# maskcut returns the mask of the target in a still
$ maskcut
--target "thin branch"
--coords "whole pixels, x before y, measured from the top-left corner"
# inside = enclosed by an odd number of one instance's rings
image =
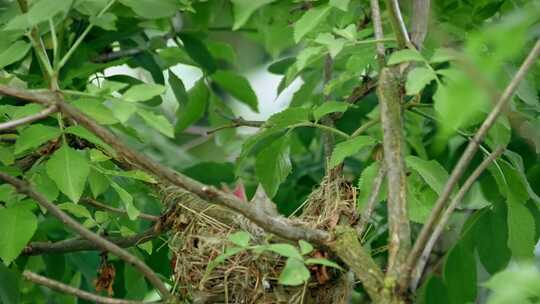
[[[438,220],[444,209],[446,202],[450,196],[454,187],[463,174],[478,149],[480,144],[487,133],[509,102],[519,84],[540,54],[540,40],[537,40],[534,46],[513,78],[506,88],[481,126],[467,146],[451,174],[428,219],[422,229],[407,260],[407,273],[404,280],[400,285],[404,287],[408,285],[408,278],[411,274],[410,273],[414,268],[432,233]]]
[[[97,303],[106,304],[140,304],[149,303],[151,302],[146,302],[127,300],[118,299],[97,295],[71,286],[52,279],[48,278],[27,270],[25,270],[22,274],[23,277],[29,281],[44,286],[62,293],[72,295],[78,298]]]
[[[384,36],[382,25],[381,17],[380,13],[379,0],[370,0],[372,18],[374,33],[376,40],[381,40]],[[376,45],[376,49],[377,57],[380,68],[384,67],[385,61],[384,59],[385,55],[385,50],[384,43],[378,42]]]
[[[91,198],[82,198],[80,203],[84,203],[100,209],[105,210],[125,216],[127,216],[127,211],[126,211],[122,209],[109,206],[99,202]],[[152,215],[144,213],[140,213],[138,217],[137,218],[150,221],[156,222],[159,220],[159,216]]]
[[[411,46],[410,40],[400,9],[398,0],[386,0],[387,7],[389,8],[390,18],[391,24],[394,32],[396,36],[397,43],[400,48],[405,48]]]
[[[63,97],[59,94],[41,91],[39,93],[28,90],[16,88],[0,84],[0,93],[43,104],[48,106],[56,104],[61,112],[86,128],[112,147],[117,151],[118,156],[132,163],[161,179],[195,194],[202,198],[228,208],[243,215],[257,225],[268,232],[273,233],[286,239],[295,240],[303,239],[318,245],[323,245],[331,239],[331,235],[326,231],[296,226],[283,217],[272,217],[259,211],[251,205],[238,199],[234,195],[221,191],[214,187],[203,184],[156,162],[143,154],[128,147],[109,131],[85,115],[77,109],[63,101]]]
[[[423,43],[427,34],[428,28],[430,9],[430,4],[431,0],[413,0],[412,12],[411,21],[411,41],[417,49],[422,49]]]
[[[395,280],[402,272],[402,268],[405,264],[411,243],[410,236],[410,225],[408,216],[406,180],[406,174],[404,158],[404,142],[402,108],[402,94],[400,84],[399,72],[396,67],[391,68],[383,68],[380,73],[379,82],[377,93],[379,100],[383,133],[384,162],[387,169],[388,197],[388,211],[389,233],[390,242],[389,251],[388,271],[386,275]]]
[[[373,185],[366,205],[361,215],[361,217],[355,228],[359,237],[363,234],[368,223],[370,219],[378,199],[381,187],[385,177],[386,173],[386,169],[384,164],[381,164],[378,172],[373,182]]]
[[[60,254],[81,251],[93,251],[103,249],[95,243],[82,238],[73,238],[56,242],[31,242],[23,249],[23,254],[28,256],[46,254]],[[127,248],[142,244],[159,236],[163,231],[151,228],[143,232],[132,236],[122,237],[102,237],[122,248]]]
[[[104,250],[110,252],[123,260],[127,263],[132,265],[139,270],[160,293],[163,298],[167,299],[172,296],[162,281],[158,278],[157,274],[142,261],[130,253],[113,243],[86,228],[76,221],[54,204],[47,200],[43,195],[32,188],[25,182],[0,172],[0,179],[14,186],[19,193],[24,194],[36,201],[41,206],[48,210],[54,216],[60,220],[65,225],[70,228],[89,241],[94,243]]]
[[[415,268],[412,273],[411,284],[411,290],[415,290],[417,286],[432,250],[435,244],[449,220],[453,212],[460,203],[465,195],[474,183],[491,163],[504,152],[505,148],[504,147],[500,147],[490,153],[472,173],[465,182],[442,215],[429,239]]]
[[[237,117],[235,118],[231,118],[231,123],[226,125],[221,126],[213,129],[206,132],[206,136],[222,130],[230,128],[235,128],[244,126],[258,128],[262,127],[265,123],[261,121],[256,121],[246,120],[241,117]]]
[[[362,134],[370,128],[380,122],[380,118],[376,118],[368,121],[362,125],[357,129],[350,135],[350,138],[353,138]]]
[[[329,167],[329,161],[333,151],[335,143],[335,137],[333,133],[328,131],[323,131],[321,135],[321,139],[324,151],[324,159],[325,161],[327,174],[333,176],[337,176],[342,170],[342,166],[337,166],[333,169]],[[333,59],[328,53],[325,58],[325,61],[323,69],[323,86],[326,86],[330,82],[332,78],[333,66]],[[331,115],[326,115],[321,118],[322,125],[327,127],[334,128],[334,121]],[[324,94],[324,102],[330,101],[330,95]]]
[[[48,107],[33,115],[31,115],[17,119],[9,121],[4,123],[0,123],[0,131],[5,130],[12,129],[22,125],[36,121],[45,118],[51,114],[56,112],[57,111],[57,107],[53,105]]]

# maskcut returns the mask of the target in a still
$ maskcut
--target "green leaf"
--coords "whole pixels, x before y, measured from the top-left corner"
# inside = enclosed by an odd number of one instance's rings
[[[151,99],[162,94],[166,91],[166,87],[162,85],[156,84],[148,84],[139,84],[131,86],[123,95],[122,98],[123,100],[133,102],[146,101]]]
[[[79,218],[92,218],[91,214],[90,213],[87,208],[82,205],[68,202],[69,203],[63,203],[58,205],[59,208]]]
[[[329,3],[330,6],[335,7],[341,10],[346,12],[348,9],[348,5],[349,7],[350,0],[330,0]]]
[[[410,49],[403,49],[405,50],[401,50],[394,52],[391,54],[387,64],[390,65],[398,64],[399,63],[409,61],[424,61],[424,59],[422,55],[416,50]]]
[[[304,13],[300,19],[294,24],[294,39],[297,44],[304,36],[310,32],[322,22],[326,17],[330,11],[331,7],[327,5],[321,5],[321,6],[313,8]]]
[[[19,255],[30,240],[36,231],[38,222],[36,216],[30,211],[17,205],[0,209],[0,245],[0,257],[3,261],[5,265],[9,265]]]
[[[159,19],[164,18],[171,17],[176,14],[177,11],[180,7],[178,1],[174,0],[161,0],[157,1],[153,0],[119,0],[119,2],[128,7],[132,9],[139,17],[147,19]]]
[[[314,247],[309,243],[303,240],[299,240],[299,244],[301,253],[303,255],[305,255],[313,251]]]
[[[322,104],[316,108],[313,112],[314,119],[317,121],[324,116],[331,113],[338,112],[344,112],[349,108],[350,104],[345,102],[329,101],[327,101]]]
[[[279,186],[286,178],[292,170],[292,166],[289,157],[290,148],[289,145],[289,136],[284,136],[275,141],[265,148],[256,156],[255,169],[257,177],[262,185],[267,195],[271,198],[276,194]]]
[[[111,159],[112,158],[108,156],[104,154],[104,153],[97,149],[90,149],[89,154],[91,162],[101,162],[106,161]]]
[[[442,280],[438,277],[432,275],[427,281],[422,289],[423,297],[424,301],[418,303],[423,303],[428,304],[432,303],[443,304],[449,304],[450,302],[447,288]]]
[[[477,288],[477,281],[475,257],[469,248],[458,242],[449,252],[444,267],[444,280],[448,290],[448,294],[451,295],[451,303],[459,304],[471,302],[475,303]]]
[[[301,123],[309,121],[309,110],[305,108],[299,107],[290,107],[269,117],[265,123],[265,125],[274,128],[287,128],[295,124]]]
[[[171,123],[164,116],[148,111],[142,109],[138,109],[137,114],[151,127],[170,138],[174,138],[174,129]]]
[[[179,108],[177,113],[178,121],[175,128],[175,132],[181,132],[191,125],[201,119],[204,115],[209,99],[210,93],[205,83],[203,78],[199,79],[193,87],[189,92],[189,99],[187,105]]]
[[[406,91],[408,95],[415,95],[420,93],[424,88],[428,84],[433,80],[436,79],[436,75],[431,69],[424,67],[416,67],[408,73],[406,83]]]
[[[107,12],[99,16],[91,16],[89,19],[90,23],[102,28],[103,29],[109,31],[115,31],[117,30],[116,25],[117,16],[111,13]]]
[[[98,137],[80,125],[75,125],[77,126],[71,126],[63,130],[67,133],[72,134],[88,141],[98,146],[100,146],[106,150],[110,153],[114,155],[114,151],[112,147],[104,142]]]
[[[530,304],[535,302],[533,299],[540,297],[540,273],[534,264],[525,263],[523,264],[518,264],[504,271],[498,273],[493,276],[486,283],[482,284],[493,291],[490,295],[489,299],[486,303],[491,304],[524,303]]]
[[[302,261],[294,258],[288,258],[284,268],[281,273],[279,277],[279,283],[283,285],[295,286],[300,285],[307,281],[310,277],[310,273]]]
[[[123,123],[127,122],[130,117],[137,111],[137,107],[135,104],[128,102],[114,102],[111,108],[111,112],[112,111],[115,118],[116,118],[122,123]]]
[[[186,104],[188,103],[189,98],[184,85],[181,79],[174,74],[171,70],[169,70],[168,75],[169,75],[168,80],[170,87],[174,94],[179,105]]]
[[[437,48],[434,53],[430,59],[430,63],[438,63],[450,61],[454,59],[455,59],[454,51],[450,49],[441,48]]]
[[[251,108],[253,111],[258,112],[258,102],[257,97],[250,84],[248,80],[243,76],[230,71],[218,70],[212,75],[212,79],[222,88],[234,97]]]
[[[374,182],[377,175],[380,169],[380,162],[376,161],[367,167],[363,170],[360,177],[358,181],[358,188],[359,192],[358,196],[357,203],[358,210],[363,210],[367,204],[372,191]],[[386,193],[385,189],[387,184],[383,181],[379,193],[376,203],[377,203],[385,199]]]
[[[112,111],[110,109],[103,105],[101,101],[90,99],[79,99],[72,102],[72,105],[79,109],[81,111],[95,120],[100,124],[106,125],[118,123],[118,119],[115,118]]]
[[[291,258],[295,258],[301,260],[303,259],[301,254],[296,247],[290,244],[284,244],[279,243],[281,244],[270,244],[267,248],[267,249],[280,255],[286,257]]]
[[[535,224],[534,217],[524,204],[520,203],[508,203],[508,213],[507,220],[509,237],[508,235],[508,246],[510,249],[514,258],[521,259],[531,259],[534,257],[535,237]]]
[[[316,37],[315,42],[323,45],[327,48],[329,52],[331,57],[334,58],[340,53],[344,46],[346,41],[345,39],[339,38],[336,39],[332,34],[328,33],[321,33]]]
[[[209,74],[216,72],[217,66],[215,60],[210,52],[203,42],[195,35],[183,33],[178,35],[183,43],[185,49],[190,58],[198,64],[203,70]]]
[[[30,44],[23,41],[17,41],[12,44],[6,49],[0,52],[0,69],[1,69],[24,58],[31,47]]]
[[[64,0],[60,1],[56,0],[42,0],[40,1],[34,1],[30,7],[29,11],[26,14],[20,15],[13,19],[6,25],[5,30],[18,30],[28,28],[50,19],[54,17],[58,14],[68,12],[72,4],[72,0]]]
[[[483,213],[474,226],[474,243],[478,253],[479,259],[484,267],[490,274],[494,274],[504,269],[508,264],[511,257],[511,253],[507,245],[508,235],[508,229],[506,220],[504,216],[504,212],[499,211],[495,209],[494,211],[487,211]]]
[[[321,258],[309,258],[305,260],[305,264],[307,265],[311,265],[316,264],[330,267],[335,268],[341,270],[343,270],[343,268],[336,263],[327,259]]]
[[[266,5],[275,1],[276,0],[260,0],[256,1],[248,0],[231,0],[233,5],[234,19],[233,30],[236,30],[243,26],[249,19],[250,16],[258,9]]]
[[[56,138],[62,134],[58,128],[37,124],[33,124],[24,129],[20,134],[15,144],[15,149],[14,153],[18,154],[25,151],[29,149],[36,148],[47,142]]]
[[[358,37],[358,33],[357,29],[356,24],[352,23],[346,27],[342,29],[334,29],[333,32],[338,35],[350,41],[355,41]]]
[[[143,171],[139,170],[120,171],[103,169],[100,168],[99,171],[102,173],[110,175],[129,178],[138,180],[143,181],[149,183],[157,183],[156,179],[151,175]]]
[[[433,160],[428,161],[420,158],[416,156],[407,156],[405,160],[407,165],[410,169],[414,170],[419,173],[424,180],[437,194],[441,194],[445,184],[449,177],[448,172],[437,161]]]
[[[13,149],[13,146],[8,147],[2,146],[0,146],[0,162],[5,165],[8,166],[14,164],[15,160]]]
[[[236,245],[244,248],[249,246],[249,242],[251,238],[251,236],[248,232],[244,231],[239,231],[229,235],[228,240],[232,242],[232,243]]]
[[[337,144],[335,147],[329,162],[329,167],[333,168],[342,163],[345,158],[353,155],[359,152],[361,149],[372,146],[376,144],[376,140],[369,136],[360,136],[353,138]]]
[[[418,223],[424,223],[429,216],[437,198],[437,193],[429,187],[419,174],[417,172],[413,172],[407,179],[407,189],[408,211],[408,215],[411,220]]]
[[[115,182],[111,182],[110,184],[117,193],[124,204],[128,217],[130,220],[134,220],[140,215],[140,211],[135,207],[133,203],[133,199],[132,195],[119,185]]]
[[[59,194],[59,190],[53,180],[46,174],[45,170],[39,170],[36,174],[32,176],[31,181],[32,184],[38,192],[45,196],[49,201],[55,201]]]
[[[110,185],[109,181],[103,174],[99,172],[94,169],[92,169],[89,174],[88,179],[90,189],[94,198],[96,198],[107,190]]]
[[[20,284],[20,277],[17,272],[13,270],[8,268],[4,265],[0,263],[0,303],[9,304],[18,304],[20,300],[21,289]]]
[[[47,174],[56,184],[62,193],[66,194],[73,202],[78,202],[84,190],[86,181],[90,171],[90,167],[88,161],[82,154],[66,145],[64,145],[54,153],[47,163],[46,166]]]

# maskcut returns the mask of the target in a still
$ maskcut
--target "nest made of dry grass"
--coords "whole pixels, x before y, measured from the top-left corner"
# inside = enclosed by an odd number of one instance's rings
[[[343,275],[332,269],[324,269],[324,273],[330,273],[328,280],[321,280],[319,275],[312,275],[312,279],[305,286],[289,287],[278,284],[278,278],[285,263],[285,258],[269,252],[258,254],[251,251],[244,251],[232,256],[208,272],[208,264],[224,252],[231,245],[228,240],[229,235],[241,230],[247,231],[254,235],[253,243],[260,245],[268,241],[259,233],[260,229],[236,214],[228,213],[232,220],[228,220],[222,215],[229,211],[213,205],[194,204],[195,198],[184,192],[175,192],[166,198],[177,208],[169,214],[169,219],[173,233],[169,246],[173,254],[174,290],[182,301],[198,303],[346,303],[350,288]],[[325,178],[321,184],[307,199],[299,216],[293,219],[314,228],[331,230],[340,223],[355,221],[356,192],[354,187],[341,178],[333,179]],[[312,272],[322,271],[313,267]]]

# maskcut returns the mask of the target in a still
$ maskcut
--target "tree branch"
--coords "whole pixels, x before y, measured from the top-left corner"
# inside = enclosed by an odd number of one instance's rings
[[[42,285],[54,290],[67,294],[72,295],[78,298],[97,303],[106,304],[138,304],[149,303],[151,302],[146,302],[126,300],[118,299],[97,295],[71,286],[52,279],[48,278],[27,270],[26,270],[21,274],[25,279],[37,284]]]
[[[456,208],[461,202],[463,198],[473,184],[494,160],[504,152],[505,148],[503,147],[499,147],[486,158],[480,164],[467,179],[444,212],[425,246],[421,256],[416,265],[413,271],[411,281],[411,290],[415,290],[417,286],[429,257],[434,246],[450,218],[451,215]]]
[[[377,202],[377,198],[379,197],[380,190],[386,174],[386,168],[384,164],[381,164],[378,172],[373,182],[373,186],[370,193],[366,206],[361,215],[361,217],[355,228],[359,237],[361,237],[364,232],[367,225],[370,219],[374,209]]]
[[[380,13],[379,0],[370,0],[372,19],[374,31],[375,39],[378,40],[382,40],[384,36],[382,25],[381,17]],[[379,67],[382,68],[385,64],[385,50],[384,43],[380,42],[376,42],[376,50]]]
[[[105,210],[125,216],[127,216],[127,211],[124,210],[119,208],[115,208],[104,204],[97,201],[91,198],[83,198],[82,197],[81,202],[99,209]],[[140,213],[138,217],[137,218],[150,221],[156,222],[159,220],[159,216],[152,215],[144,213]]]
[[[411,41],[414,46],[418,49],[422,49],[423,43],[427,34],[428,28],[430,8],[430,0],[413,0],[411,22]]]
[[[400,284],[404,289],[408,284],[408,279],[428,241],[442,212],[443,212],[446,202],[450,196],[454,187],[463,174],[478,149],[480,144],[487,133],[507,105],[516,89],[519,84],[535,61],[540,53],[540,40],[537,40],[534,46],[511,81],[508,85],[483,123],[467,146],[451,174],[428,219],[422,229],[407,260],[406,279]]]
[[[46,254],[58,254],[81,251],[93,251],[103,249],[95,243],[94,243],[85,239],[77,238],[73,238],[56,242],[31,242],[23,249],[23,254],[28,256]],[[141,244],[151,240],[163,233],[153,228],[151,228],[141,233],[126,237],[107,237],[103,236],[103,238],[116,245],[123,248],[127,248]]]
[[[37,92],[0,85],[0,93],[43,104],[48,106],[57,105],[62,114],[76,121],[112,147],[117,152],[118,156],[161,179],[195,194],[209,201],[215,202],[234,211],[243,215],[264,230],[290,240],[298,240],[303,239],[318,245],[323,245],[332,238],[328,232],[320,230],[295,226],[288,220],[282,217],[272,217],[249,204],[240,200],[233,195],[219,190],[212,186],[205,185],[158,163],[144,155],[128,147],[109,131],[85,115],[74,107],[64,102],[62,95],[43,91]]]
[[[0,131],[5,130],[12,129],[22,125],[36,121],[45,118],[51,114],[56,112],[57,110],[56,106],[50,106],[33,115],[31,115],[17,119],[9,121],[4,123],[0,123]]]
[[[383,137],[384,159],[387,170],[388,196],[388,215],[390,244],[389,251],[389,262],[387,275],[396,279],[400,273],[405,263],[410,246],[410,226],[407,211],[406,176],[403,145],[405,141],[403,136],[402,99],[399,80],[399,72],[396,67],[390,68],[385,68],[381,69],[379,80],[379,86],[377,92],[379,99]]]
[[[385,0],[390,14],[390,19],[393,30],[396,36],[397,43],[400,48],[405,48],[410,46],[410,40],[399,6],[399,0]]]
[[[0,172],[0,179],[14,186],[19,193],[24,194],[36,201],[41,206],[48,210],[51,214],[60,220],[65,225],[70,228],[89,241],[94,243],[102,249],[112,253],[139,270],[160,293],[163,298],[167,299],[172,296],[167,288],[154,272],[146,264],[136,257],[120,247],[86,228],[72,218],[55,205],[49,201],[40,193],[33,189],[25,182]]]

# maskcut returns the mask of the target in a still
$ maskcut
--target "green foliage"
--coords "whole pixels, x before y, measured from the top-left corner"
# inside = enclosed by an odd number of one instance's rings
[[[87,158],[77,151],[65,145],[64,145],[54,153],[46,164],[47,173],[51,179],[55,182],[59,190],[70,198],[74,202],[78,202],[85,188],[86,183],[90,168]]]
[[[0,242],[4,245],[0,247],[0,257],[5,265],[7,266],[19,255],[36,231],[38,222],[36,216],[28,209],[21,205],[18,205],[0,209]]]

